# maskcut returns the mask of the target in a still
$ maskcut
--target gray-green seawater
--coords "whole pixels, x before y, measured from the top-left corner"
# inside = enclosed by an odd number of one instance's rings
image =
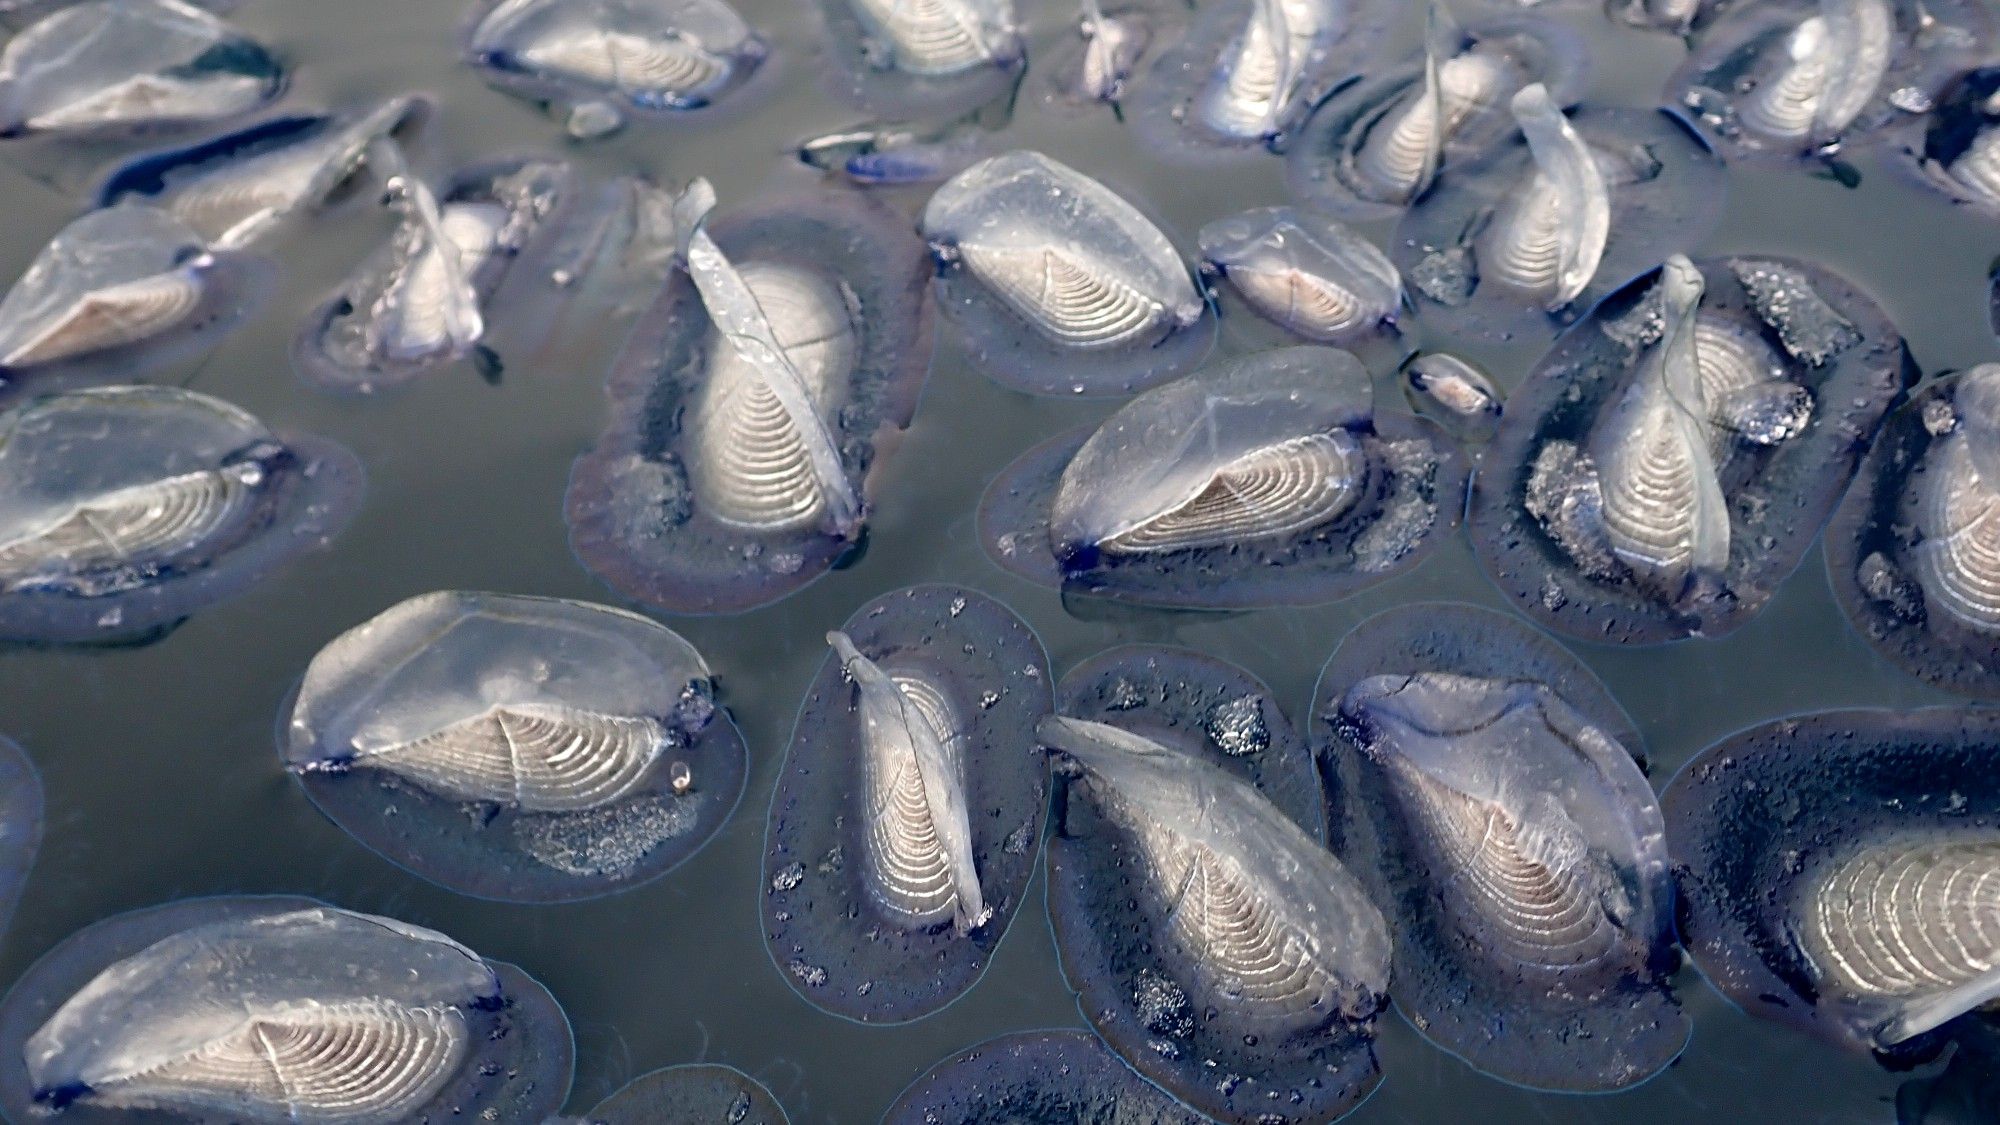
[[[970,369],[944,324],[932,377],[909,437],[878,473],[866,557],[779,604],[733,618],[663,618],[704,651],[752,751],[750,783],[739,811],[706,850],[669,876],[631,893],[571,906],[531,907],[466,900],[397,870],[323,818],[279,766],[272,737],[278,710],[315,650],[334,636],[407,596],[448,587],[619,601],[571,559],[561,515],[567,473],[607,409],[601,383],[617,339],[577,331],[543,356],[511,363],[496,387],[463,364],[379,399],[333,399],[308,391],[292,375],[287,348],[306,311],[381,239],[389,220],[362,207],[296,230],[275,243],[283,274],[256,317],[197,367],[162,376],[242,405],[277,427],[318,432],[346,443],[366,461],[371,487],[361,516],[339,540],[142,649],[0,652],[0,728],[29,749],[48,786],[49,829],[23,905],[0,953],[0,981],[85,924],[113,913],[191,895],[292,891],[434,927],[543,979],[570,1013],[580,1050],[572,1112],[651,1068],[699,1060],[732,1063],[771,1086],[798,1122],[873,1122],[908,1081],[944,1055],[1007,1030],[1083,1024],[1061,977],[1040,904],[1041,878],[981,984],[944,1012],[905,1027],[862,1027],[820,1013],[794,994],[757,932],[766,806],[804,689],[825,652],[822,636],[871,596],[905,584],[944,580],[988,590],[1038,629],[1058,673],[1114,643],[1180,643],[1246,665],[1300,718],[1321,665],[1350,626],[1386,607],[1425,598],[1468,601],[1511,611],[1457,535],[1414,572],[1335,605],[1223,615],[1080,608],[1074,617],[1055,593],[1007,577],[981,554],[972,511],[987,480],[1022,448],[1116,405],[1030,398],[1000,390]],[[818,83],[814,19],[799,0],[746,0],[743,13],[769,38],[782,77],[774,97],[704,128],[639,125],[605,141],[576,146],[533,108],[486,88],[455,56],[461,7],[450,0],[246,0],[235,18],[292,60],[291,106],[340,106],[414,88],[435,95],[440,110],[419,144],[424,167],[553,148],[598,171],[643,171],[665,185],[710,176],[726,210],[764,190],[811,181],[789,154],[798,139],[863,119]],[[1687,969],[1678,982],[1696,1028],[1685,1057],[1655,1080],[1624,1094],[1535,1095],[1478,1075],[1390,1015],[1381,1022],[1382,1087],[1349,1119],[1358,1124],[1476,1119],[1493,1123],[1889,1122],[1900,1077],[1734,1010]],[[1794,171],[1732,170],[1727,219],[1698,253],[1765,252],[1810,257],[1862,283],[1896,318],[1927,376],[1995,358],[1984,284],[2000,231],[1864,160],[1858,190]],[[1572,645],[1641,725],[1657,787],[1705,744],[1755,721],[1818,707],[1947,703],[1876,656],[1836,611],[1817,548],[1761,614],[1733,636],[1636,651]],[[1266,157],[1198,171],[1155,162],[1110,114],[1055,115],[1026,98],[999,145],[1037,148],[1139,196],[1187,250],[1201,223],[1246,207],[1285,202],[1281,161]],[[1595,104],[1651,105],[1684,48],[1677,39],[1615,27],[1591,8],[1565,13],[1591,38]],[[82,204],[75,174],[21,171],[0,149],[0,274],[11,278]],[[1032,58],[1070,30],[1075,12],[1062,0],[1025,3]],[[1474,349],[1504,388],[1518,383],[1543,345]],[[1383,62],[1414,46],[1421,8],[1413,3]],[[1219,355],[1269,332],[1226,321]],[[1451,346],[1410,322],[1414,345]]]

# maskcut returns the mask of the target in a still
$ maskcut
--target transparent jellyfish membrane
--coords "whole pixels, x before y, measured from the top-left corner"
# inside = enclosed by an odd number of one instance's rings
[[[1051,710],[1051,677],[1042,645],[1027,625],[1002,604],[971,589],[929,584],[889,592],[864,605],[829,639],[831,648],[801,707],[768,817],[761,898],[766,945],[778,970],[804,999],[825,1011],[863,1023],[893,1023],[916,1019],[945,1007],[976,984],[1016,914],[1039,853],[1046,802],[1046,768],[1035,740],[1034,723]]]
[[[1692,759],[1667,787],[1663,799],[1669,846],[1680,876],[1682,941],[1708,981],[1749,1014],[1790,1025],[1839,1046],[1907,1067],[1937,1055],[1960,1024],[1975,1026],[1985,1017],[1969,1014],[2000,990],[1999,926],[2000,802],[1988,763],[2000,729],[1990,711],[1952,707],[1903,712],[1864,710],[1819,712],[1760,724],[1722,740]]]
[[[218,399],[174,388],[111,387],[37,398],[0,415],[0,634],[12,640],[55,643],[110,642],[146,635],[230,594],[304,550],[323,546],[344,527],[359,505],[364,478],[360,463],[343,447],[319,438],[274,433],[250,416]]]
[[[1392,328],[1404,302],[1401,279],[1386,254],[1350,227],[1321,215],[1291,207],[1256,208],[1209,223],[1199,233],[1203,273],[1221,277],[1256,312],[1298,338],[1317,343],[1344,344],[1362,342]]]
[[[37,961],[0,1003],[0,1104],[11,1119],[28,1120],[60,1107],[64,1120],[107,1124],[147,1116],[192,1123],[399,1120],[445,1115],[508,1121],[540,1121],[567,1097],[574,1057],[568,1022],[548,991],[514,966],[487,962],[435,931],[295,897],[229,897],[187,900],[115,916],[80,930]]]
[[[350,834],[397,865],[460,893],[512,901],[570,901],[629,889],[669,871],[702,848],[738,806],[748,765],[745,745],[729,714],[716,704],[712,677],[698,652],[670,629],[633,614],[577,601],[443,590],[405,601],[331,641],[310,663],[280,737],[282,757],[318,807]]]
[[[884,1116],[884,1125],[924,1125],[945,1121],[974,1125],[1017,1125],[1022,1122],[1127,1121],[1166,1125],[1195,1125],[1205,1119],[1138,1075],[1091,1033],[1076,1030],[1022,1031],[985,1041],[940,1061],[908,1087]]]
[[[1464,485],[1460,455],[1434,424],[1397,412],[1376,410],[1369,375],[1354,356],[1335,349],[1300,346],[1235,358],[1141,395],[1096,427],[1060,435],[1022,454],[989,485],[980,508],[980,538],[992,560],[1013,573],[1073,593],[1150,605],[1225,608],[1318,603],[1361,589],[1416,565],[1459,514]]]
[[[1628,1087],[1655,1075],[1679,1054],[1691,1030],[1668,985],[1677,960],[1673,930],[1673,893],[1659,808],[1637,756],[1644,752],[1632,722],[1585,666],[1545,635],[1507,615],[1466,605],[1422,602],[1377,614],[1350,632],[1319,676],[1309,732],[1326,781],[1334,844],[1388,915],[1396,938],[1396,972],[1389,990],[1398,1007],[1427,1038],[1495,1077],[1542,1090],[1601,1091]]]
[[[789,1118],[777,1100],[760,1082],[731,1067],[714,1064],[689,1064],[659,1069],[640,1076],[598,1104],[582,1120],[594,1125],[656,1125],[663,1122],[715,1122],[730,1125],[787,1125]]]
[[[894,118],[954,116],[1000,101],[1015,92],[1026,70],[1027,57],[1014,0],[810,0],[819,18],[827,65],[822,80],[829,92],[874,114]]]
[[[1754,616],[1802,558],[1854,473],[1868,442],[1916,374],[1897,329],[1871,298],[1831,271],[1805,261],[1747,256],[1696,261],[1702,291],[1689,327],[1701,403],[1674,400],[1678,425],[1704,436],[1729,519],[1727,558],[1718,565],[1681,566],[1672,550],[1648,556],[1635,538],[1612,539],[1602,456],[1617,432],[1666,437],[1639,409],[1648,378],[1662,380],[1667,319],[1656,271],[1642,275],[1607,298],[1557,342],[1513,394],[1472,491],[1468,517],[1476,555],[1489,576],[1534,619],[1572,637],[1613,644],[1655,644],[1694,635],[1723,636]],[[1674,508],[1660,508],[1661,545],[1688,541],[1671,533]],[[1658,464],[1693,464],[1694,452],[1680,429],[1683,458]],[[1641,509],[1618,499],[1628,517]]]
[[[772,482],[801,481],[813,463],[784,454],[800,440],[795,422],[752,365],[718,330],[695,282],[681,270],[673,275],[629,335],[609,377],[607,427],[572,469],[566,509],[572,547],[587,568],[620,593],[679,613],[736,612],[780,599],[814,581],[854,550],[861,525],[836,533],[814,493],[766,487]],[[883,208],[849,192],[826,191],[767,202],[707,223],[714,250],[759,298],[791,368],[820,387],[813,400],[864,515],[870,474],[911,417],[929,368],[932,346],[923,291],[929,273],[920,243]],[[753,463],[769,455],[767,477]]]

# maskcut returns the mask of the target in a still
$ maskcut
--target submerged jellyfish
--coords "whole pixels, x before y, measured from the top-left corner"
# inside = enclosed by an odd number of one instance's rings
[[[787,1125],[790,1118],[765,1086],[734,1068],[716,1064],[689,1064],[659,1069],[639,1077],[597,1105],[581,1119],[580,1125],[657,1125],[678,1122],[724,1125]]]
[[[24,641],[73,642],[127,639],[173,623],[339,533],[358,507],[364,475],[350,452],[322,438],[275,434],[251,416],[220,400],[176,388],[128,386],[85,390],[34,399],[0,415],[0,636]]]
[[[1127,1063],[1200,1111],[1222,1120],[1252,1122],[1279,1105],[1288,1121],[1329,1121],[1361,1102],[1380,1080],[1371,1041],[1389,980],[1391,935],[1363,886],[1325,846],[1321,797],[1310,754],[1259,683],[1235,667],[1180,649],[1128,648],[1107,654],[1064,677],[1059,714],[1044,721],[1040,733],[1063,779],[1049,857],[1049,908],[1063,970],[1085,1016]]]
[[[1511,105],[1521,138],[1454,167],[1403,219],[1389,248],[1409,284],[1418,314],[1431,322],[1497,339],[1529,338],[1573,321],[1604,295],[1673,252],[1692,248],[1718,221],[1726,188],[1721,161],[1672,114],[1635,110],[1582,110],[1566,117],[1540,85],[1516,93]]]
[[[1976,59],[1991,31],[1989,14],[1973,0],[1933,0],[1913,6],[1886,0],[1769,0],[1735,5],[1703,33],[1689,57],[1670,79],[1665,100],[1692,115],[1730,156],[1778,158],[1829,157],[1908,113],[1922,113],[1951,76]]]
[[[1212,608],[1312,604],[1351,593],[1414,566],[1459,516],[1464,471],[1450,442],[1427,421],[1374,408],[1370,375],[1352,354],[1329,348],[1298,347],[1235,358],[1139,396],[1097,427],[1070,431],[1031,449],[1001,472],[981,500],[980,535],[989,555],[1006,570],[1067,591],[1153,605]]]
[[[207,11],[181,0],[86,0],[47,15],[12,38],[0,52],[0,137],[39,134],[71,136],[140,131],[210,123],[249,112],[277,97],[285,83],[282,65],[268,50]]]
[[[813,0],[825,24],[832,65],[828,76],[839,94],[871,111],[887,115],[936,117],[962,113],[995,100],[1018,82],[1027,62],[1012,0]]]
[[[1299,337],[1319,343],[1351,342],[1392,326],[1404,300],[1399,274],[1384,253],[1345,224],[1293,207],[1257,208],[1205,225],[1198,235],[1204,271],[1223,278],[1259,313]]]
[[[1525,86],[1541,84],[1555,105],[1567,104],[1581,90],[1586,55],[1575,34],[1561,25],[1535,17],[1518,16],[1481,20],[1461,27],[1440,0],[1429,6],[1423,57],[1340,92],[1317,106],[1288,157],[1287,175],[1295,195],[1305,203],[1350,218],[1380,218],[1399,212],[1424,194],[1445,168],[1470,159],[1504,140],[1515,124],[1509,113],[1510,102]]]
[[[992,1039],[943,1059],[908,1087],[884,1116],[882,1125],[929,1125],[945,1121],[959,1125],[1016,1125],[1020,1123],[1099,1122],[1139,1125],[1196,1125],[1205,1120],[1136,1074],[1091,1033],[1072,1030],[1022,1031]]]
[[[11,1120],[26,1120],[70,1107],[95,1115],[271,1123],[441,1120],[541,1121],[566,1098],[574,1061],[568,1022],[548,991],[514,966],[488,962],[441,933],[300,898],[238,897],[191,900],[116,916],[79,931],[33,965],[0,1005],[0,1100]]]
[[[1705,978],[1747,1012],[1794,1026],[1838,1045],[1909,1064],[1936,1054],[1944,1040],[1936,1031],[2000,994],[2000,841],[2000,794],[1990,762],[2000,729],[1992,712],[1962,707],[1914,711],[1829,711],[1766,723],[1722,740],[1693,759],[1668,786],[1663,799],[1669,847],[1680,873],[1681,934]]]
[[[1899,133],[1897,158],[1923,185],[1989,217],[2000,218],[2000,66],[1988,66],[1962,73],[1939,97],[1935,106]]]
[[[1118,106],[1127,95],[1129,84],[1138,65],[1164,28],[1164,12],[1144,0],[1128,3],[1114,3],[1108,8],[1098,0],[1083,0],[1075,32],[1045,65],[1051,76],[1047,83],[1048,98],[1060,105],[1073,107]]]
[[[1178,251],[1163,232],[1133,206],[1103,184],[1038,152],[1017,150],[981,161],[938,188],[923,211],[920,230],[939,263],[934,287],[940,308],[958,330],[975,363],[1003,386],[1038,394],[1116,395],[1153,385],[1200,361],[1213,342],[1214,321]]]
[[[865,530],[867,475],[880,461],[877,444],[908,425],[929,366],[931,343],[921,295],[927,272],[920,244],[884,212],[849,193],[826,192],[785,200],[708,224],[712,188],[698,180],[677,206],[685,269],[670,279],[623,348],[607,387],[615,405],[608,428],[574,467],[566,506],[572,546],[587,567],[625,594],[677,612],[732,612],[776,601],[810,583],[851,552]]]
[[[803,998],[826,1011],[863,1022],[900,1022],[937,1011],[973,987],[1014,918],[1039,851],[1046,800],[1045,768],[1032,731],[1052,707],[1046,653],[1029,627],[1000,603],[969,589],[923,585],[890,592],[862,606],[828,641],[830,649],[801,709],[771,808],[765,854],[764,930],[773,961]]]
[[[902,185],[937,182],[947,179],[987,156],[982,133],[965,122],[957,122],[942,127],[891,123],[855,126],[808,139],[798,147],[800,161],[824,171],[839,173],[853,183],[864,185]]]
[[[438,592],[407,600],[333,640],[310,662],[281,739],[281,755],[322,811],[383,857],[458,892],[513,901],[566,901],[628,889],[668,871],[701,849],[734,810],[744,785],[747,752],[730,716],[715,703],[712,676],[700,655],[675,632],[637,615],[580,602],[483,593]]]
[[[23,750],[11,740],[0,736],[0,934],[4,934],[13,917],[41,842],[45,816],[44,791],[36,768]]]
[[[482,0],[464,47],[466,58],[499,87],[558,107],[576,135],[594,135],[620,126],[627,114],[684,114],[716,105],[750,80],[768,51],[764,43],[725,0]]]
[[[233,249],[251,245],[297,214],[315,209],[356,179],[371,147],[429,113],[425,98],[404,95],[350,113],[294,115],[271,119],[194,144],[140,157],[121,166],[97,191],[99,207],[135,199],[157,206],[193,228],[211,248]]]
[[[1642,644],[1730,632],[1756,613],[1799,562],[1841,494],[1884,416],[1916,374],[1898,332],[1874,302],[1840,277],[1809,263],[1787,259],[1729,258],[1696,263],[1677,257],[1612,294],[1563,336],[1516,391],[1472,490],[1468,519],[1483,568],[1532,615],[1560,631],[1595,641]]]
[[[1390,918],[1397,946],[1392,999],[1432,1041],[1496,1077],[1541,1089],[1597,1092],[1629,1086],[1656,1074],[1679,1054],[1691,1029],[1668,988],[1675,967],[1671,879],[1659,805],[1632,752],[1639,747],[1631,721],[1581,663],[1533,628],[1501,614],[1462,605],[1422,604],[1390,609],[1349,634],[1322,673],[1313,704],[1313,735],[1333,806],[1334,839]]]
[[[1487,375],[1469,362],[1446,352],[1431,352],[1414,355],[1401,368],[1406,395],[1416,412],[1435,421],[1462,443],[1483,443],[1492,437],[1503,413],[1503,396]]]

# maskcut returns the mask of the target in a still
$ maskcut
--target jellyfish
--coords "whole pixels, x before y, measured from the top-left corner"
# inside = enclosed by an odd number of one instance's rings
[[[1445,351],[1414,354],[1401,368],[1406,396],[1416,413],[1432,419],[1462,443],[1475,444],[1491,440],[1503,413],[1503,395],[1486,374],[1467,361]]]
[[[621,592],[675,612],[734,612],[777,600],[805,586],[854,551],[865,530],[867,477],[880,462],[878,444],[908,425],[929,366],[931,343],[921,295],[928,273],[920,244],[881,209],[849,193],[827,191],[784,200],[708,223],[709,188],[700,182],[680,200],[683,264],[639,321],[612,370],[610,425],[573,469],[567,508],[572,547],[587,567]]]
[[[1299,337],[1315,343],[1345,343],[1362,339],[1392,325],[1402,306],[1401,279],[1384,252],[1347,226],[1332,219],[1290,207],[1256,208],[1203,226],[1198,238],[1205,272],[1225,279],[1258,313]]]
[[[1633,110],[1582,110],[1566,116],[1541,86],[1529,85],[1514,96],[1511,106],[1521,137],[1454,167],[1426,197],[1407,212],[1390,244],[1390,255],[1408,281],[1417,313],[1435,323],[1493,340],[1530,339],[1569,325],[1612,289],[1676,251],[1691,248],[1718,221],[1726,188],[1720,159],[1672,114]]]
[[[828,81],[838,95],[874,113],[900,117],[954,116],[981,107],[1009,92],[1019,81],[1027,63],[1013,0],[813,0],[825,26],[829,58]]]
[[[1653,1076],[1679,1055],[1691,1028],[1668,987],[1676,965],[1672,884],[1659,807],[1635,754],[1640,748],[1630,719],[1579,661],[1534,629],[1508,616],[1469,606],[1433,603],[1399,607],[1367,620],[1344,639],[1320,677],[1312,712],[1312,736],[1326,777],[1336,840],[1389,918],[1397,949],[1391,997],[1421,1033],[1484,1072],[1533,1088],[1582,1092],[1625,1088]]]
[[[1212,608],[1315,604],[1367,587],[1417,564],[1459,515],[1464,489],[1463,465],[1449,440],[1429,422],[1373,408],[1370,374],[1351,354],[1331,348],[1297,347],[1235,358],[1139,396],[1099,425],[1062,434],[1022,454],[990,484],[980,506],[979,535],[990,557],[1006,570],[1063,591],[1149,605]]]
[[[11,740],[0,736],[0,935],[5,933],[15,913],[41,842],[45,819],[45,798],[38,771],[23,749]]]
[[[87,0],[51,12],[16,35],[0,52],[0,136],[92,136],[153,131],[213,123],[250,112],[277,98],[286,81],[282,65],[269,51],[211,13],[181,0]]]
[[[1106,6],[1098,0],[1083,0],[1074,38],[1068,39],[1046,66],[1051,75],[1046,84],[1047,99],[1058,106],[1074,108],[1109,105],[1116,111],[1127,94],[1138,65],[1165,29],[1166,14],[1145,0]]]
[[[827,638],[830,650],[802,705],[771,808],[765,848],[764,933],[773,960],[796,991],[817,1008],[864,1023],[893,1023],[919,1018],[952,1002],[975,984],[1012,921],[1039,851],[1046,794],[1045,772],[1033,734],[1034,723],[1051,710],[1048,662],[1036,635],[1005,606],[975,591],[949,586],[919,586],[889,592],[863,606]]]
[[[711,1122],[732,1125],[788,1125],[789,1117],[769,1090],[754,1079],[729,1066],[714,1064],[687,1064],[659,1069],[638,1077],[601,1102],[582,1119],[590,1125],[655,1125],[666,1122]]]
[[[108,918],[71,936],[28,970],[0,1007],[0,1098],[12,1119],[66,1109],[252,1122],[355,1122],[457,1117],[537,1121],[559,1108],[569,1089],[574,1053],[567,1020],[547,990],[514,966],[486,961],[442,933],[297,897],[236,897],[188,900]]]
[[[726,821],[741,796],[747,764],[745,746],[727,712],[717,706],[712,676],[698,652],[675,632],[637,615],[577,601],[443,590],[404,601],[328,643],[309,664],[280,738],[283,761],[326,815],[385,858],[457,892],[512,901],[567,901],[628,889],[668,871],[698,851]]]
[[[1340,91],[1317,106],[1287,156],[1287,177],[1297,199],[1347,219],[1373,219],[1397,214],[1423,195],[1446,167],[1472,159],[1503,141],[1515,123],[1509,114],[1510,101],[1526,86],[1541,84],[1555,105],[1567,104],[1581,91],[1587,57],[1577,36],[1562,25],[1534,16],[1487,18],[1462,27],[1440,0],[1429,5],[1422,57]]]
[[[1737,0],[1605,0],[1605,10],[1615,18],[1629,25],[1686,36],[1703,27],[1733,6]]]
[[[1964,72],[1946,88],[1931,109],[1898,132],[1895,161],[1919,183],[1958,204],[1990,217],[2000,218],[2000,66],[1988,66]]]
[[[840,174],[852,183],[868,186],[894,186],[940,182],[953,176],[987,156],[982,132],[962,120],[942,127],[897,123],[863,124],[810,138],[799,145],[800,161],[819,170]]]
[[[274,433],[252,416],[220,400],[178,388],[129,386],[91,389],[35,398],[0,415],[0,636],[22,641],[73,642],[121,640],[167,626],[258,578],[303,551],[324,545],[346,525],[358,506],[364,474],[352,453],[322,438]]]
[[[1205,1120],[1139,1076],[1090,1033],[1073,1030],[1022,1031],[993,1038],[941,1060],[903,1092],[884,1117],[884,1125],[926,1125],[946,1121],[968,1125],[1012,1125],[1019,1122],[1095,1121],[1147,1123],[1151,1125],[1196,1125]]]
[[[1915,374],[1897,330],[1873,301],[1845,280],[1814,264],[1790,259],[1743,257],[1693,262],[1678,257],[1613,293],[1563,336],[1515,391],[1472,490],[1468,519],[1480,564],[1531,616],[1568,635],[1601,642],[1649,645],[1692,635],[1724,636],[1754,615],[1798,564],[1853,475],[1866,446]]]
[[[1016,150],[977,163],[937,189],[922,213],[921,232],[939,263],[934,287],[939,306],[958,331],[978,367],[1005,387],[1037,394],[1116,395],[1150,387],[1199,362],[1213,342],[1214,321],[1178,251],[1165,234],[1126,200],[1082,173],[1034,151]]]
[[[496,87],[556,106],[575,136],[597,135],[621,126],[627,115],[682,116],[722,104],[755,76],[769,49],[725,0],[497,0],[482,5],[466,37],[464,55]]]
[[[1760,724],[1705,749],[1677,774],[1662,797],[1668,842],[1680,873],[1681,935],[1702,974],[1745,1012],[1793,1026],[1828,1042],[1906,1067],[1939,1053],[1949,1024],[2000,995],[2000,902],[1991,890],[2000,879],[2000,792],[1995,792],[1989,760],[2000,731],[1991,713],[1974,708],[1935,708],[1911,712],[1868,710],[1826,711]]]

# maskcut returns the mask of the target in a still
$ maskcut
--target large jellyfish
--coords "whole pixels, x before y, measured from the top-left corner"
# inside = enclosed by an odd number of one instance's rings
[[[1017,22],[1014,0],[805,0],[821,16],[829,58],[826,79],[836,94],[874,113],[891,116],[948,116],[976,109],[1017,87],[1028,61]]]

